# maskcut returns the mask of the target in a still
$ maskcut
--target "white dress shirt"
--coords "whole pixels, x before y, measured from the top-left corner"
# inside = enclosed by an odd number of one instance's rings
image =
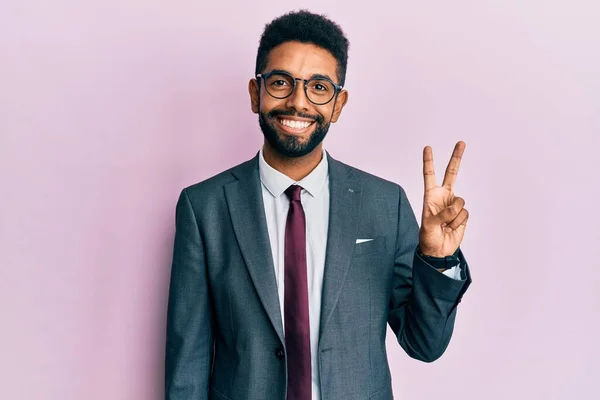
[[[265,161],[261,146],[259,158],[259,171],[262,184],[262,192],[268,231],[275,271],[282,320],[284,324],[284,272],[285,228],[289,206],[289,199],[284,192],[292,184],[301,185],[301,201],[306,220],[306,244],[310,335],[312,386],[312,400],[320,400],[319,374],[317,358],[318,340],[320,324],[321,298],[324,272],[329,214],[329,177],[327,156],[324,149],[322,160],[311,173],[299,181],[295,181],[272,167]],[[456,266],[443,272],[448,276],[460,280],[460,267]]]

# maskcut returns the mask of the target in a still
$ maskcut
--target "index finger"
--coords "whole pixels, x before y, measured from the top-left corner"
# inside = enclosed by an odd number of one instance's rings
[[[433,155],[432,150],[430,146],[426,146],[423,151],[423,168],[424,182],[425,192],[436,187],[436,181],[434,168]]]
[[[456,178],[459,168],[463,153],[466,145],[463,141],[459,141],[455,146],[454,150],[447,167],[445,173],[444,179],[442,185],[445,188],[452,191]]]

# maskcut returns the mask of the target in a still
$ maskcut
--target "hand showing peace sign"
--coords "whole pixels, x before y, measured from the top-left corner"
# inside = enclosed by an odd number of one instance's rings
[[[456,145],[446,170],[442,186],[437,186],[435,177],[432,148],[427,145],[423,150],[423,167],[425,192],[421,226],[419,234],[419,246],[423,254],[434,257],[443,257],[452,255],[459,246],[463,238],[469,214],[464,207],[465,202],[463,198],[454,195],[453,187],[466,144],[460,140]]]

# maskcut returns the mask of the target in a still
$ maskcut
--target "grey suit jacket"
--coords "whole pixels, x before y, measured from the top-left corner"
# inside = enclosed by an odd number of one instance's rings
[[[167,313],[165,380],[166,400],[217,400],[285,400],[287,381],[285,344],[274,270],[263,205],[257,154],[254,158],[208,179],[182,190],[176,208],[176,229]],[[322,400],[392,399],[391,379],[385,347],[386,323],[392,327],[399,343],[409,356],[429,363],[442,355],[451,339],[458,303],[472,280],[464,256],[459,252],[466,280],[452,280],[424,262],[415,252],[418,241],[418,224],[403,189],[398,185],[339,162],[328,154],[330,181],[330,215],[323,286],[318,358]],[[356,238],[375,238],[371,241],[356,244]]]

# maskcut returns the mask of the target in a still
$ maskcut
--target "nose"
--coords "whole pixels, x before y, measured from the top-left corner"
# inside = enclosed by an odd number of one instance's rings
[[[305,112],[309,110],[310,106],[310,102],[306,96],[304,89],[304,81],[298,80],[294,89],[292,93],[286,100],[286,107],[295,109],[297,113],[298,112]]]

